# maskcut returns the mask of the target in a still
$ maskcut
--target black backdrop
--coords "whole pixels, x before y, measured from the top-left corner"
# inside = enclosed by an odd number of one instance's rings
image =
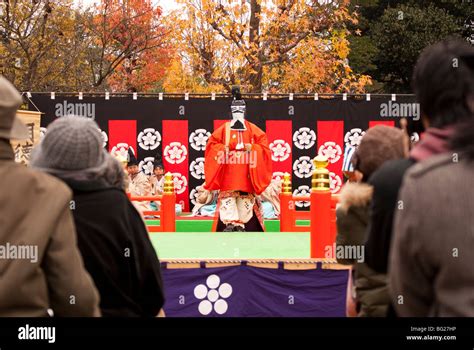
[[[30,109],[44,112],[41,125],[44,129],[57,117],[68,113],[64,108],[66,102],[72,113],[86,114],[89,106],[89,117],[94,118],[103,132],[105,147],[110,150],[119,143],[126,143],[119,150],[123,151],[128,145],[136,151],[143,171],[149,173],[152,160],[157,156],[162,156],[166,171],[174,172],[179,199],[188,211],[192,205],[196,187],[204,182],[202,171],[202,158],[204,154],[204,143],[195,140],[196,136],[205,142],[206,138],[214,129],[214,121],[229,118],[230,97],[218,96],[213,100],[210,96],[200,97],[168,96],[140,96],[135,100],[132,95],[110,96],[107,100],[104,95],[98,96],[84,95],[81,100],[77,94],[55,94],[53,100],[51,94],[40,94],[32,93],[30,99]],[[394,122],[398,125],[398,117],[381,117],[381,105],[392,100],[392,95],[372,95],[369,102],[365,96],[349,96],[344,100],[342,94],[328,98],[321,98],[316,100],[311,96],[289,98],[289,96],[264,99],[260,97],[246,98],[247,108],[247,118],[261,128],[269,133],[270,142],[281,139],[280,143],[289,149],[287,157],[276,154],[274,165],[275,176],[281,176],[282,171],[293,172],[293,189],[296,194],[305,194],[310,186],[310,175],[307,168],[300,168],[302,157],[313,158],[324,141],[333,141],[338,153],[337,161],[330,165],[330,170],[341,179],[340,166],[345,145],[358,143],[358,137],[350,139],[351,135],[358,136],[373,123],[382,122]],[[409,132],[421,132],[421,123],[409,118]],[[396,96],[396,103],[414,103],[413,95]],[[181,153],[169,162],[168,151],[173,148]],[[297,146],[297,141],[302,132],[307,137],[303,140],[305,144]],[[336,192],[341,185],[336,180],[335,185]],[[145,140],[147,135],[152,137],[147,144]]]

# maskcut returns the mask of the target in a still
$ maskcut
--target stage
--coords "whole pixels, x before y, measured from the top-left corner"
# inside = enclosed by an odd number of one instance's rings
[[[164,309],[168,317],[216,317],[345,317],[345,304],[348,270],[328,259],[310,259],[310,232],[195,232],[164,232],[150,233],[150,237],[162,264],[162,271],[165,287],[166,303]],[[192,227],[204,229],[208,225],[212,225],[212,220],[185,220],[177,220],[177,227],[184,229]],[[278,220],[270,220],[273,227],[279,225]]]

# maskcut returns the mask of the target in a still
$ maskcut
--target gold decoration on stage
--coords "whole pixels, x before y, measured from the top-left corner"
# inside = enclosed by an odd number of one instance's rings
[[[312,191],[328,191],[330,188],[330,180],[329,171],[327,167],[329,163],[328,158],[322,155],[318,155],[313,159],[313,163],[315,167],[313,171],[311,185],[312,183]]]
[[[163,192],[166,194],[170,194],[174,193],[174,184],[173,175],[169,172],[167,172],[164,177],[164,183]]]
[[[289,173],[285,172],[283,176],[282,191],[282,193],[286,194],[290,194],[292,193],[291,176]]]

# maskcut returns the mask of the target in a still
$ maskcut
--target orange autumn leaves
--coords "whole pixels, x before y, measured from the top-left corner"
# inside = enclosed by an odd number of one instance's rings
[[[48,0],[18,0],[5,3],[0,21],[5,37],[0,43],[0,67],[3,74],[23,91],[39,91],[184,92],[209,93],[229,92],[231,85],[240,84],[244,92],[363,92],[371,82],[370,77],[353,73],[347,58],[350,51],[347,25],[357,21],[356,16],[348,10],[348,0],[175,0],[175,10],[166,12],[158,6],[156,0],[97,0],[91,7],[81,7],[71,0],[57,0],[53,3]],[[24,23],[32,23],[27,29]]]
[[[154,5],[151,0],[101,0],[93,9],[94,15],[89,27],[95,33],[97,46],[102,49],[100,57],[104,62],[99,67],[99,77],[106,75],[108,70],[113,71],[106,81],[112,91],[152,91],[159,88],[159,84],[165,75],[171,59],[172,48],[168,43],[169,31],[163,24],[163,16],[161,8]],[[100,79],[96,83],[101,84]]]
[[[231,85],[238,84],[242,86],[244,91],[255,92],[265,91],[273,92],[363,92],[371,82],[370,77],[356,74],[350,68],[347,58],[350,50],[347,38],[349,33],[346,27],[347,23],[356,23],[356,17],[348,10],[348,1],[331,1],[283,0],[273,1],[255,0],[241,1],[178,0],[183,6],[172,14],[175,36],[178,40],[179,53],[172,65],[173,74],[165,79],[164,86],[165,90],[181,91],[197,86],[199,90],[204,92],[219,91],[228,91]]]

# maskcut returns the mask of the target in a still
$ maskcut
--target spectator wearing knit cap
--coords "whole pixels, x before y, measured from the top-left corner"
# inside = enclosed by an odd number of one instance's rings
[[[123,189],[123,174],[120,164],[103,149],[101,136],[96,123],[90,119],[71,116],[58,119],[48,126],[48,131],[32,155],[31,165],[63,180],[73,191],[73,208],[72,212],[77,230],[78,246],[82,254],[86,268],[92,277],[101,295],[100,307],[104,316],[156,316],[162,308],[164,301],[159,261],[150,240],[144,223],[140,215],[129,200]]]
[[[348,298],[348,306],[352,296],[355,300],[356,310],[348,310],[348,314],[352,315],[378,317],[385,316],[390,302],[386,284],[386,275],[376,273],[367,266],[364,261],[364,246],[369,218],[369,209],[372,196],[372,188],[367,182],[370,176],[386,161],[405,157],[407,153],[405,149],[404,132],[400,129],[383,125],[378,125],[369,129],[362,138],[359,146],[353,155],[351,160],[354,166],[354,170],[361,174],[361,182],[347,182],[342,189],[340,196],[340,204],[337,209],[336,214],[337,218],[336,257],[339,263],[353,265],[353,290],[347,290],[352,293]],[[358,252],[359,256],[349,256],[346,252]],[[345,253],[337,253],[338,250]]]
[[[70,209],[71,192],[67,186],[56,178],[15,163],[13,151],[10,143],[10,139],[26,139],[28,135],[27,129],[15,116],[18,108],[22,103],[22,98],[16,89],[4,78],[0,76],[0,178],[0,202],[2,206],[0,232],[0,247],[28,250],[30,259],[0,259],[0,316],[31,317],[46,317],[52,313],[56,316],[100,316],[99,297],[91,278],[85,269],[76,241],[76,234]],[[71,302],[73,296],[75,303]]]

